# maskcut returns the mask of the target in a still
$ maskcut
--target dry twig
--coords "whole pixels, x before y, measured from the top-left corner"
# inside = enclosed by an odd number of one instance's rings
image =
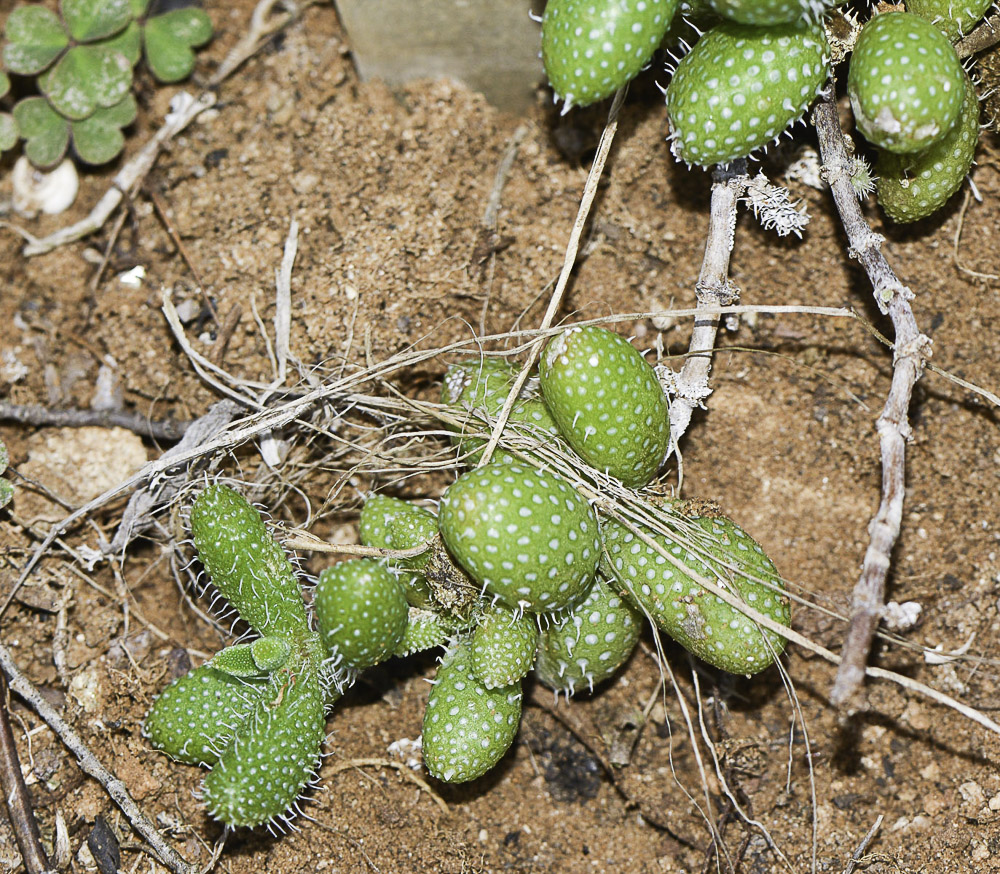
[[[108,428],[119,427],[156,440],[176,441],[182,438],[190,422],[170,420],[155,421],[142,414],[115,410],[65,409],[47,407],[42,405],[19,405],[0,400],[0,420],[6,420],[29,426],[74,427],[94,426]]]
[[[840,707],[852,706],[863,683],[871,643],[883,612],[886,579],[892,551],[900,531],[905,487],[905,446],[912,433],[907,417],[912,391],[931,352],[931,340],[919,332],[910,304],[913,293],[901,283],[879,249],[884,239],[870,229],[861,211],[850,177],[850,164],[831,87],[826,88],[811,117],[818,133],[824,171],[849,241],[849,254],[861,262],[873,287],[879,310],[890,315],[895,332],[893,375],[888,397],[876,424],[880,443],[883,478],[881,503],[869,526],[870,542],[864,558],[861,576],[852,593],[851,620],[843,647],[841,664],[831,693],[831,702]]]
[[[159,860],[175,874],[195,874],[196,868],[187,863],[160,835],[152,822],[145,817],[129,793],[127,787],[96,758],[80,737],[47,701],[16,665],[9,650],[0,643],[0,668],[8,677],[10,686],[41,718],[76,756],[82,771],[100,782],[114,802],[118,805],[136,831],[149,845]]]
[[[3,791],[9,817],[27,874],[50,874],[52,869],[41,843],[40,834],[30,798],[24,780],[8,713],[8,689],[4,673],[0,670],[0,785]]]
[[[668,387],[675,395],[670,404],[670,454],[677,451],[680,437],[687,431],[694,409],[703,405],[703,401],[711,392],[708,383],[720,317],[709,309],[734,303],[739,293],[728,277],[730,257],[733,249],[739,199],[746,186],[746,160],[740,160],[728,165],[718,165],[714,168],[708,233],[701,271],[695,287],[698,306],[707,315],[695,318],[687,357],[681,371],[670,379]]]

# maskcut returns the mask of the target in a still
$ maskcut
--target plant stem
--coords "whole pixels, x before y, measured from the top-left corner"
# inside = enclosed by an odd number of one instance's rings
[[[984,19],[980,25],[956,44],[955,48],[960,58],[966,58],[992,47],[1000,42],[1000,12]]]
[[[747,178],[745,158],[729,164],[715,166],[713,173],[709,226],[702,266],[695,288],[698,310],[733,304],[738,297],[738,290],[727,276],[734,240],[738,202],[746,187]],[[711,392],[708,382],[712,364],[712,356],[721,316],[715,313],[696,316],[689,345],[688,355],[680,372],[671,379],[674,395],[670,405],[671,443],[667,454],[677,451],[679,441],[688,428],[693,412]]]
[[[905,488],[905,445],[912,433],[907,416],[912,390],[930,354],[931,340],[919,331],[910,304],[913,293],[900,282],[879,248],[884,239],[869,228],[851,184],[850,163],[832,91],[828,85],[813,112],[812,120],[818,134],[825,178],[829,184],[849,243],[849,254],[862,264],[871,282],[880,311],[889,315],[895,331],[893,375],[886,402],[876,424],[881,449],[882,487],[880,504],[868,527],[870,539],[860,577],[851,596],[851,620],[841,653],[842,658],[830,699],[838,707],[851,707],[861,688],[872,640],[884,610],[885,585],[893,548],[900,532]]]

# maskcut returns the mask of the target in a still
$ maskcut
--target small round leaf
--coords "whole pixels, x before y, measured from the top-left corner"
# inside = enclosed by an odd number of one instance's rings
[[[70,49],[52,69],[39,78],[39,86],[57,112],[71,120],[77,121],[87,118],[99,107],[109,107],[119,103],[129,93],[132,83],[132,68],[127,58],[120,53],[93,46],[77,46]]]
[[[43,97],[30,97],[21,101],[14,107],[13,116],[22,137],[26,140],[25,153],[29,160],[37,167],[44,168],[52,167],[61,160],[68,146],[70,130],[68,122],[53,109]]]
[[[72,123],[72,131],[74,148],[81,160],[90,164],[103,164],[115,158],[121,151],[124,145],[124,137],[120,129],[135,121],[136,107],[134,98],[130,94],[118,104],[112,107],[98,110],[89,118]]]
[[[101,43],[101,47],[106,50],[119,52],[129,60],[133,68],[141,56],[141,43],[142,39],[140,25],[133,20],[123,31],[112,38]]]
[[[5,113],[0,113],[0,153],[12,149],[16,144],[19,137],[17,124],[12,115]]]
[[[68,38],[61,21],[57,15],[49,9],[35,5],[20,7],[11,12],[6,22],[5,33],[8,42],[3,51],[3,62],[8,71],[21,75],[35,75],[47,69],[68,45]]]
[[[129,0],[62,0],[61,5],[62,15],[73,38],[79,42],[91,42],[111,36],[125,28],[132,18],[132,13]]]
[[[194,58],[193,48],[205,44],[212,36],[212,27],[210,19],[204,11],[196,8],[185,8],[175,10],[148,20],[144,29],[144,40],[147,64],[155,77],[162,82],[175,82],[186,78],[194,67]]]

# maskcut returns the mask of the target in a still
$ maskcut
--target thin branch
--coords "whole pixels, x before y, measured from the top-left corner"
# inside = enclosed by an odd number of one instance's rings
[[[49,874],[53,870],[42,846],[39,830],[22,772],[8,713],[8,692],[5,674],[0,670],[0,786],[3,792],[9,817],[27,874]]]
[[[746,161],[742,159],[726,165],[718,165],[714,168],[709,225],[702,267],[695,287],[698,310],[705,310],[734,303],[738,296],[738,290],[727,277],[733,247],[739,200],[746,187]],[[667,455],[677,451],[680,438],[688,428],[693,412],[711,392],[708,383],[720,316],[707,313],[695,319],[689,346],[688,356],[680,372],[674,376],[670,370],[664,374],[668,379],[668,388],[675,396],[670,403],[670,446]]]
[[[135,830],[149,845],[160,861],[176,874],[195,874],[197,869],[186,862],[158,833],[155,826],[140,810],[125,786],[116,776],[106,769],[86,746],[81,738],[45,699],[17,666],[9,650],[0,643],[0,668],[8,677],[11,689],[19,695],[41,718],[76,756],[83,771],[100,782],[114,802],[119,806]]]
[[[895,332],[893,375],[888,397],[876,424],[880,444],[883,480],[880,505],[869,526],[870,542],[864,558],[861,576],[852,593],[851,620],[842,651],[842,660],[831,694],[831,701],[840,708],[852,705],[863,683],[871,643],[883,612],[886,579],[893,549],[900,531],[905,489],[905,445],[911,434],[907,413],[914,386],[931,351],[931,341],[919,331],[909,303],[914,294],[902,284],[879,249],[884,239],[869,229],[850,180],[850,162],[830,86],[821,97],[812,116],[818,135],[825,173],[850,244],[849,253],[862,264],[873,287],[879,309],[890,316]]]
[[[988,17],[975,29],[956,44],[955,48],[959,57],[964,59],[992,47],[1000,42],[1000,13],[995,13]]]
[[[21,405],[0,401],[0,419],[31,426],[80,427],[93,426],[109,428],[119,427],[156,440],[175,441],[182,438],[190,422],[173,420],[153,421],[143,414],[112,410],[66,409],[52,408],[41,405]]]

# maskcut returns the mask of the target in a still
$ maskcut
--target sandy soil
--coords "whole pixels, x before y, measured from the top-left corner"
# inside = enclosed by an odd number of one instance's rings
[[[89,407],[101,366],[110,367],[126,408],[157,419],[198,417],[221,396],[194,369],[163,320],[160,291],[170,289],[194,349],[241,379],[269,382],[272,374],[264,331],[273,336],[274,276],[292,220],[300,227],[292,282],[291,353],[317,379],[411,348],[432,349],[475,334],[538,324],[558,270],[601,122],[598,113],[558,120],[543,102],[527,120],[506,117],[454,82],[420,82],[400,94],[358,81],[332,9],[316,7],[222,88],[217,112],[185,133],[161,159],[147,183],[184,248],[183,256],[149,196],[136,198],[96,286],[93,254],[109,245],[109,231],[42,257],[24,260],[16,234],[0,232],[0,396],[11,402]],[[663,693],[650,635],[616,680],[594,695],[555,704],[546,689],[532,689],[515,748],[493,773],[465,787],[436,786],[446,810],[396,769],[343,763],[386,756],[391,742],[418,736],[434,659],[413,659],[379,669],[350,692],[333,713],[320,788],[293,834],[233,834],[218,865],[226,872],[661,872],[742,871],[841,871],[877,817],[885,818],[858,871],[944,872],[1000,869],[1000,739],[953,712],[890,684],[872,683],[866,711],[844,722],[826,701],[834,669],[794,646],[785,659],[794,701],[773,669],[749,681],[692,668],[680,649],[667,653],[693,718],[699,699],[720,770],[755,827],[732,815],[713,773],[707,801],[675,690]],[[881,483],[875,422],[889,385],[892,355],[855,320],[764,314],[723,335],[708,411],[697,416],[684,450],[684,494],[715,499],[760,541],[795,588],[823,609],[798,608],[794,627],[826,647],[839,648],[847,603],[859,569]],[[196,613],[171,574],[171,518],[157,534],[132,546],[121,564],[93,567],[53,550],[3,617],[2,637],[22,666],[189,860],[206,864],[220,832],[194,798],[202,774],[150,750],[139,733],[149,702],[170,678],[221,646],[223,636]],[[890,582],[892,600],[920,604],[920,621],[894,645],[879,645],[876,660],[990,713],[997,698],[1000,436],[995,408],[967,389],[929,372],[915,390],[904,519]],[[673,164],[665,145],[663,107],[638,87],[628,105],[561,318],[574,319],[691,305],[707,226],[708,176]],[[962,194],[935,218],[905,229],[886,227],[873,203],[866,208],[894,267],[915,292],[914,310],[940,368],[970,383],[997,390],[1000,306],[996,274],[1000,259],[1000,175],[996,139],[985,136],[973,179],[983,199],[961,214]],[[49,525],[164,449],[125,430],[29,428],[0,423],[21,481],[11,515],[0,514],[4,592]],[[731,270],[745,303],[854,307],[887,335],[862,271],[849,260],[828,194],[792,183],[813,216],[804,240],[781,241],[742,216]],[[122,870],[149,870],[133,832],[98,784],[84,777],[53,733],[15,701],[15,731],[44,836],[50,840],[57,810],[66,820],[77,871],[87,867],[86,839],[102,815],[122,843]],[[357,496],[337,490],[337,446],[291,429],[294,469],[269,475],[252,443],[216,461],[286,498],[271,505],[275,517],[342,541],[355,538]],[[483,217],[497,166],[520,123],[528,126],[502,193],[498,250],[490,256]],[[637,320],[619,327],[645,349],[661,343],[664,357],[685,351],[691,323]],[[205,3],[221,34],[204,56],[207,69],[236,41],[251,4]],[[438,358],[390,377],[403,393],[433,396],[445,362]],[[112,536],[125,505],[119,500],[69,535],[74,550]],[[112,171],[87,177],[73,214],[32,224],[37,235],[83,216],[106,187]],[[448,479],[421,475],[399,485],[405,495],[435,497]],[[926,665],[918,645],[969,649],[965,660]],[[169,93],[149,91],[136,142],[165,108]],[[724,832],[727,860],[716,862],[705,817],[708,803]],[[17,864],[11,831],[0,821],[0,868]],[[65,667],[53,663],[61,606],[65,608]],[[223,345],[203,298],[233,327]],[[147,271],[138,289],[118,279],[135,264]],[[362,489],[398,478],[361,473],[352,484]],[[329,559],[302,556],[312,573]],[[118,596],[127,588],[128,625]]]

